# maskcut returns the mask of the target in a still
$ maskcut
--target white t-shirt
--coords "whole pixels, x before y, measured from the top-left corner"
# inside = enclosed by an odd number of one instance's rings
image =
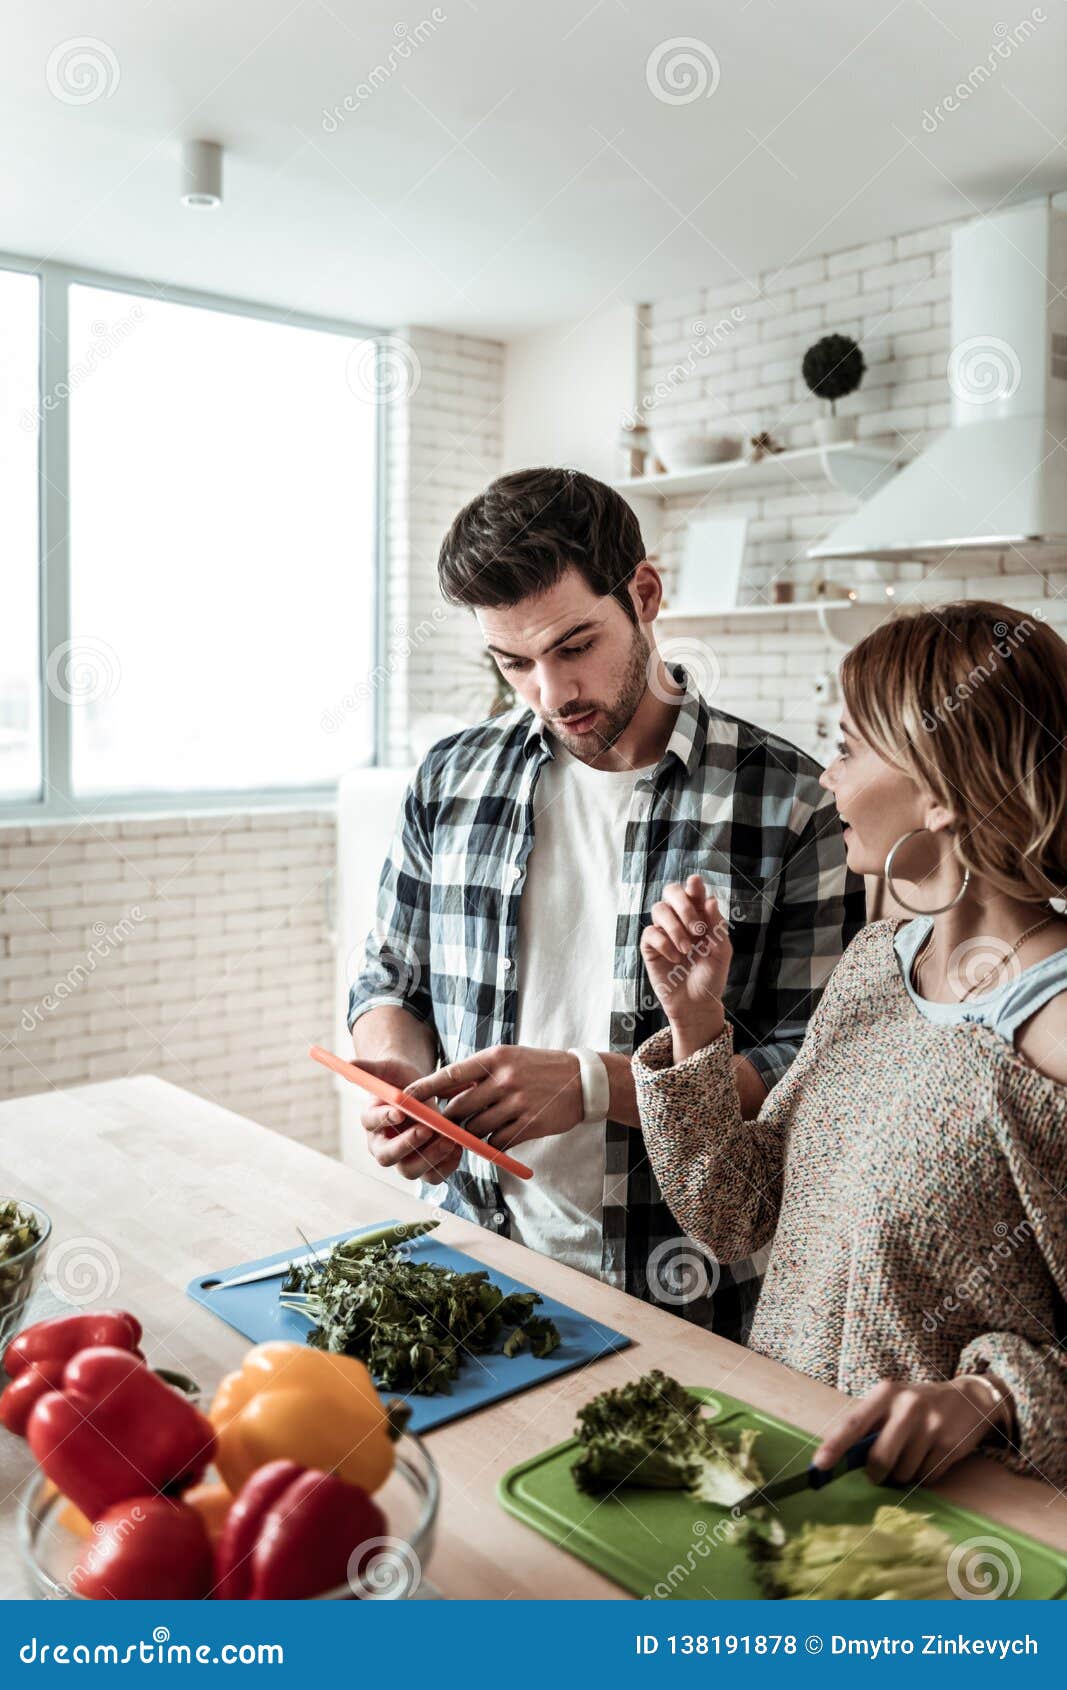
[[[528,858],[519,919],[517,1044],[561,1051],[584,1045],[600,1052],[609,1048],[616,931],[625,830],[634,787],[643,770],[612,772],[590,768],[554,742],[555,757],[541,771],[534,797],[534,841]],[[605,1173],[605,1122],[582,1125],[561,1135],[527,1141],[513,1152],[535,1172],[529,1181],[502,1172],[499,1182],[511,1217],[511,1235],[530,1247],[596,1276],[601,1264],[603,1189]]]

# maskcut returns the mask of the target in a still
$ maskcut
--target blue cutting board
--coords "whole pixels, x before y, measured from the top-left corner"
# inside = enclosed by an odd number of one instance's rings
[[[468,1357],[448,1391],[431,1396],[411,1395],[411,1431],[423,1433],[628,1346],[632,1339],[546,1296],[535,1312],[554,1321],[560,1333],[560,1347],[541,1360],[524,1351],[511,1359],[495,1351]],[[200,1275],[186,1287],[189,1296],[256,1344],[274,1340],[306,1342],[311,1323],[294,1312],[278,1306],[283,1275],[226,1290],[212,1288],[219,1282],[268,1265],[284,1265],[307,1250],[303,1242],[290,1250]],[[431,1233],[404,1245],[404,1250],[419,1259],[463,1272],[481,1270],[484,1263],[439,1243]],[[506,1294],[533,1288],[491,1269],[492,1281]],[[373,1228],[353,1229],[311,1243],[320,1250]]]

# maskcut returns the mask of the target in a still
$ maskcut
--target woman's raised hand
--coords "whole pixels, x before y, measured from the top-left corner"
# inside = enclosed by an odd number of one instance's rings
[[[641,936],[641,950],[648,975],[672,1030],[676,1063],[716,1040],[724,1025],[723,997],[732,953],[727,924],[714,897],[709,898],[702,878],[692,874],[684,884],[670,883],[651,910],[651,924]]]

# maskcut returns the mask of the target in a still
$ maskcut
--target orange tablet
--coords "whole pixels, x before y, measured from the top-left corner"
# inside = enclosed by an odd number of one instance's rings
[[[312,1058],[376,1096],[382,1101],[398,1108],[414,1120],[429,1127],[473,1154],[482,1157],[518,1177],[526,1179],[533,1177],[531,1169],[455,1123],[429,1104],[413,1098],[399,1088],[379,1078],[358,1066],[317,1045],[311,1045],[309,1053]]]

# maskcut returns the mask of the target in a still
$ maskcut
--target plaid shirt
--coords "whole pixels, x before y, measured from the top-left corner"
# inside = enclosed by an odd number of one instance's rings
[[[724,1002],[740,1050],[771,1088],[790,1066],[828,975],[865,917],[863,884],[846,870],[843,840],[833,803],[818,785],[818,765],[788,742],[707,706],[682,669],[677,672],[686,690],[667,748],[658,764],[637,779],[626,826],[615,950],[610,1050],[627,1054],[666,1023],[644,970],[638,941],[664,886],[697,872],[716,890],[729,917],[733,957]],[[349,998],[348,1025],[375,1006],[400,1006],[435,1030],[443,1063],[516,1039],[519,907],[534,830],[533,794],[554,742],[533,712],[521,707],[439,742],[429,751],[410,785],[380,884],[377,920]],[[639,1130],[607,1122],[601,1275],[605,1281],[742,1342],[746,1338],[767,1256],[721,1266],[682,1234],[661,1196]],[[509,1215],[491,1164],[464,1155],[443,1199],[443,1207],[507,1236]]]

